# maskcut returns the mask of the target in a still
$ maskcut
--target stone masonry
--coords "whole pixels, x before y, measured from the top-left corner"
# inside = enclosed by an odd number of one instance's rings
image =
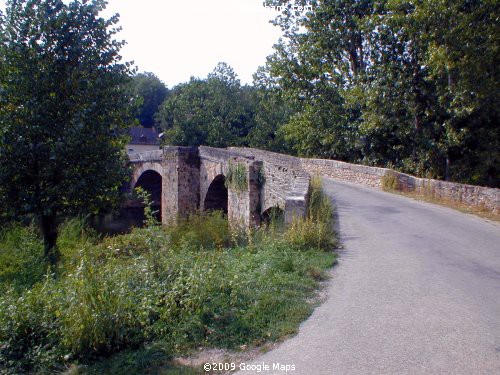
[[[141,176],[148,171],[155,171],[161,178],[161,216],[163,224],[167,224],[191,213],[208,208],[216,208],[226,211],[230,223],[245,227],[254,227],[260,224],[262,214],[270,208],[277,207],[284,212],[286,221],[291,221],[294,216],[303,216],[306,212],[309,183],[309,175],[290,165],[284,166],[271,159],[262,160],[246,151],[234,149],[220,149],[202,146],[198,148],[168,146],[161,150],[130,155],[130,160],[133,170],[130,186],[131,190],[141,183]],[[240,164],[244,166],[247,174],[248,188],[242,192],[223,185],[230,163],[234,165]]]
[[[208,208],[220,209],[227,212],[230,223],[250,227],[259,225],[263,214],[274,207],[284,212],[286,222],[291,222],[294,217],[305,216],[307,209],[310,176],[316,174],[380,189],[385,178],[391,176],[397,180],[396,186],[397,190],[429,196],[471,207],[478,207],[494,213],[500,212],[500,190],[496,189],[414,177],[388,169],[353,164],[332,160],[299,158],[251,148],[236,148],[220,149],[202,146],[197,148],[169,146],[160,150],[130,155],[130,162],[133,168],[133,173],[130,187],[134,188],[141,180],[141,176],[147,171],[155,171],[161,178],[161,215],[163,223],[168,223],[188,214]],[[244,165],[247,174],[248,188],[243,191],[236,191],[224,185],[230,163]]]

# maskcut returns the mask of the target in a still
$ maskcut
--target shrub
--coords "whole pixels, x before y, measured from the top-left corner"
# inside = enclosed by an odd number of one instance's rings
[[[212,211],[208,212],[201,212],[179,221],[177,225],[167,229],[172,241],[172,245],[176,247],[182,245],[198,249],[203,248],[207,249],[214,248],[221,248],[229,246],[232,238],[227,218],[221,211]]]
[[[12,287],[19,291],[30,287],[42,280],[48,266],[43,255],[43,243],[38,237],[35,228],[32,226],[24,227],[18,224],[11,224],[0,231],[0,292],[8,287]]]
[[[152,374],[164,374],[165,369],[174,369],[169,365],[172,355],[172,349],[169,345],[162,342],[158,342],[135,350],[125,350],[112,357],[108,360],[99,362],[89,366],[75,366],[69,371],[65,372],[66,375],[81,375],[85,374],[92,375],[115,374],[137,375]],[[199,375],[199,372],[194,370],[189,372],[184,371],[172,372],[174,374],[178,374],[189,375],[187,374]]]
[[[153,203],[152,198],[150,193],[140,186],[135,188],[135,193],[136,197],[143,202],[144,206],[144,225],[147,227],[157,226],[161,224],[160,223],[157,218],[158,211],[154,211],[152,207]]]
[[[294,219],[287,230],[285,234],[288,243],[295,248],[301,250],[307,250],[311,248],[325,250],[331,250],[335,247],[336,243],[333,233],[333,231],[329,223],[317,222],[309,218],[304,219]]]
[[[86,225],[86,219],[81,217],[68,219],[59,226],[58,231],[57,245],[60,256],[59,269],[63,271],[73,270],[79,263],[83,249],[91,249],[99,240],[97,233]]]
[[[75,357],[87,357],[94,354],[102,355],[114,352],[128,345],[137,345],[145,339],[140,332],[141,328],[138,311],[139,305],[135,295],[131,292],[130,283],[138,269],[122,264],[119,268],[113,267],[113,263],[102,266],[88,258],[84,257],[75,273],[68,276],[65,281],[64,295],[65,299],[63,308],[58,314],[62,334],[61,345]]]
[[[60,363],[64,354],[60,346],[60,332],[55,313],[59,305],[58,298],[60,294],[53,286],[53,280],[49,274],[44,282],[38,284],[20,296],[11,289],[6,291],[0,300],[0,372],[16,374],[23,373],[37,373],[43,369],[53,368],[54,364]]]

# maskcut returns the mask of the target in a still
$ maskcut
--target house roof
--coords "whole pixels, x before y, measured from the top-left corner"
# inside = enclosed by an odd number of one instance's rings
[[[130,128],[130,135],[132,139],[128,144],[145,145],[159,145],[159,141],[158,134],[154,128],[145,128],[141,126],[137,127]]]

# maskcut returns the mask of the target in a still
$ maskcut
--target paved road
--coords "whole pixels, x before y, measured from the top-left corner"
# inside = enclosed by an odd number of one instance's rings
[[[270,370],[259,373],[284,375],[285,371],[273,370],[273,364],[294,365],[295,369],[287,374],[319,375],[324,374],[500,374],[500,225],[446,208],[325,178],[324,187],[337,206],[341,238],[344,246],[328,287],[328,298],[300,328],[298,335],[286,341],[277,348],[256,359],[253,364],[270,366]],[[240,371],[239,374],[257,373],[257,371]]]

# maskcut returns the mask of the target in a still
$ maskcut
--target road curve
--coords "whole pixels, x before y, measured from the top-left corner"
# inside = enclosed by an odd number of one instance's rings
[[[276,348],[253,361],[254,369],[237,373],[285,374],[276,364],[294,366],[294,370],[289,369],[288,374],[320,375],[373,374],[500,374],[500,224],[446,208],[371,189],[324,178],[324,187],[337,207],[340,237],[344,247],[339,256],[339,264],[332,270],[327,299],[300,328],[299,333]]]

